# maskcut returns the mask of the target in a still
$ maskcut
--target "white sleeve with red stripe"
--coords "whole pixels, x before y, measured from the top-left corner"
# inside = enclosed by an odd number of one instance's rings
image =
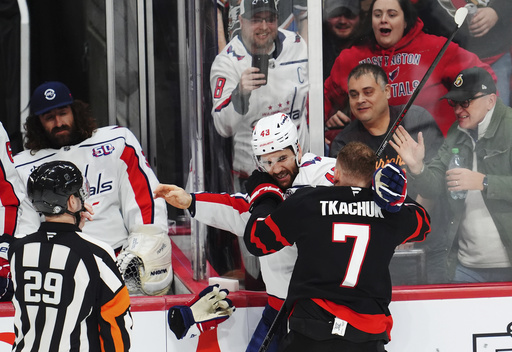
[[[249,209],[248,194],[237,193],[232,195],[225,193],[213,193],[201,192],[195,194],[195,211],[194,218],[201,223],[223,230],[230,232],[240,237],[244,234],[246,224],[250,216]]]
[[[5,233],[13,236],[17,228],[20,200],[24,198],[24,192],[18,175],[15,170],[11,148],[9,138],[2,124],[0,122],[0,208],[0,235]]]
[[[167,234],[168,230],[166,205],[164,199],[153,199],[153,190],[160,183],[147,161],[143,153],[141,146],[135,136],[127,128],[119,128],[125,131],[125,147],[120,157],[121,161],[125,164],[125,168],[120,168],[119,172],[122,208],[123,218],[127,229],[131,232],[138,224],[155,225],[159,227],[161,231]],[[125,189],[131,189],[133,192],[124,192]]]

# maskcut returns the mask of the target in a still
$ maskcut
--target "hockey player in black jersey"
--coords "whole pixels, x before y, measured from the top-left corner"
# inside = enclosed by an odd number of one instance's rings
[[[244,235],[245,242],[250,252],[259,256],[272,253],[295,243],[298,248],[298,256],[292,276],[286,301],[287,312],[293,312],[289,317],[289,332],[281,346],[281,351],[367,351],[372,352],[385,351],[385,344],[389,341],[392,321],[388,306],[391,300],[391,282],[388,266],[396,246],[407,241],[422,241],[430,230],[429,216],[423,207],[406,196],[407,181],[403,170],[395,165],[389,164],[375,172],[375,154],[368,146],[359,142],[352,142],[339,151],[335,172],[335,187],[301,188],[284,202],[280,189],[268,177],[268,182],[261,182],[262,175],[254,175],[254,183],[248,182],[251,193],[252,213]]]

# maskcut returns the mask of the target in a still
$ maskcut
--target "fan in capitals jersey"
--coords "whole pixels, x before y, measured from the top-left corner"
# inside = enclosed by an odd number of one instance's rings
[[[130,333],[132,326],[129,295],[114,259],[114,252],[109,246],[82,233],[77,226],[67,223],[44,222],[37,232],[14,241],[10,246],[9,255],[15,289],[13,302],[15,310],[14,324],[16,337],[12,351],[128,351],[130,347]]]
[[[353,68],[362,63],[371,63],[381,66],[388,76],[391,89],[390,105],[398,105],[405,104],[409,99],[446,41],[445,37],[431,35],[423,31],[423,22],[418,18],[413,27],[393,46],[388,49],[372,43],[353,46],[341,52],[333,66],[330,76],[324,82],[324,104],[325,120],[329,119],[336,111],[344,107],[347,100],[348,84],[348,75]],[[480,60],[477,55],[462,48],[452,42],[418,95],[415,104],[427,109],[434,118],[445,136],[455,119],[453,110],[446,102],[440,101],[441,97],[448,92],[450,85],[462,69],[476,66],[484,68],[496,78],[491,68]]]
[[[88,181],[90,186],[90,197],[88,201],[94,209],[93,221],[87,222],[83,231],[107,243],[115,249],[125,244],[129,234],[137,224],[152,224],[158,227],[162,232],[167,233],[167,213],[165,202],[153,199],[152,190],[159,182],[144,157],[141,146],[134,135],[127,128],[114,126],[98,128],[91,137],[77,144],[63,147],[59,149],[43,149],[34,153],[29,150],[23,151],[15,156],[16,170],[25,186],[32,169],[43,163],[55,160],[69,160],[74,162]],[[25,234],[34,232],[38,229],[40,222],[39,216],[28,200],[22,203],[23,216],[21,216],[19,232]]]
[[[278,11],[278,23],[280,28],[295,32],[300,32],[301,27],[299,22],[307,19],[307,0],[276,0]],[[240,25],[239,19],[240,11],[240,0],[217,0],[217,5],[221,8],[225,9],[227,13],[227,20],[228,40],[232,39],[239,33]]]
[[[303,39],[298,35],[292,32],[279,29],[275,42],[275,48],[269,61],[268,77],[267,84],[252,91],[249,100],[248,106],[244,112],[234,104],[234,93],[237,89],[243,72],[252,65],[252,57],[239,35],[229,42],[226,47],[215,59],[211,69],[210,84],[213,97],[213,103],[212,114],[216,130],[223,138],[233,137],[233,170],[247,177],[256,167],[251,147],[251,137],[253,128],[257,121],[263,117],[282,112],[290,116],[298,129],[299,141],[304,152],[309,151],[309,135],[307,123],[308,71],[307,46]]]

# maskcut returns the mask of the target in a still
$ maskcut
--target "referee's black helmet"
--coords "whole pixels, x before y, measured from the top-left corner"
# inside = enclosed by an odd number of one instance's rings
[[[31,174],[28,179],[27,186],[27,194],[33,205],[37,211],[47,215],[58,215],[67,212],[67,202],[70,196],[74,195],[80,198],[83,203],[88,196],[88,187],[84,187],[84,180],[80,170],[73,163],[66,161],[51,161],[43,164],[36,168]]]

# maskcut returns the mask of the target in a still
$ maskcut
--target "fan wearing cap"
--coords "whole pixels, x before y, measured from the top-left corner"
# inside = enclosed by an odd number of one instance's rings
[[[241,29],[238,35],[232,39],[215,59],[211,69],[210,82],[213,99],[212,114],[216,130],[223,138],[233,137],[233,173],[235,177],[235,191],[243,191],[243,183],[257,166],[252,156],[251,141],[252,130],[257,121],[264,117],[279,113],[289,114],[298,131],[300,145],[305,153],[309,150],[309,135],[307,123],[308,69],[307,46],[300,34],[278,28],[277,8],[275,0],[243,0],[240,5],[240,21]],[[261,55],[261,65],[269,67],[267,76],[254,60],[256,55]]]
[[[87,103],[74,99],[69,88],[61,82],[50,81],[42,84],[34,90],[30,103],[30,114],[25,123],[26,134],[25,143],[26,150],[15,156],[15,168],[25,186],[33,169],[45,162],[60,160],[72,161],[90,182],[91,189],[92,221],[86,221],[83,230],[92,236],[105,242],[118,252],[118,260],[130,293],[137,294],[143,293],[149,295],[168,293],[173,277],[171,263],[171,244],[168,236],[167,211],[164,201],[153,199],[152,190],[158,184],[158,180],[145,159],[140,143],[129,129],[117,126],[97,127]],[[38,230],[41,220],[33,205],[23,200],[21,207],[19,233],[26,234]],[[164,251],[156,251],[161,245]]]
[[[452,282],[477,282],[512,281],[511,259],[512,255],[512,167],[512,108],[506,106],[496,94],[496,87],[490,74],[482,68],[474,67],[460,72],[454,81],[449,92],[443,96],[453,108],[457,121],[450,128],[437,156],[428,163],[423,162],[425,147],[421,132],[416,143],[403,127],[399,127],[390,143],[406,163],[409,169],[409,179],[422,195],[428,197],[437,194],[444,194],[451,209],[451,219],[446,226],[447,238],[450,248],[448,262],[448,269],[453,275]],[[453,148],[458,148],[466,168],[447,169]],[[466,199],[452,199],[449,195],[449,191],[467,191]]]
[[[342,50],[351,46],[355,37],[356,32],[362,22],[362,18],[365,14],[361,10],[360,0],[324,0],[323,19],[323,67],[324,81],[329,75],[332,67],[337,57]]]

